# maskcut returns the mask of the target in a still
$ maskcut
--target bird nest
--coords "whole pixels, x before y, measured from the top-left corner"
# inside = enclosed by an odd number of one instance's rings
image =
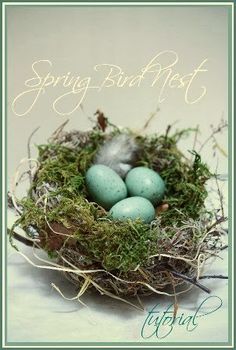
[[[14,237],[33,247],[34,251],[38,248],[48,252],[47,267],[61,271],[78,287],[78,299],[86,290],[95,289],[101,293],[125,301],[130,296],[148,295],[154,293],[174,296],[186,292],[195,286],[209,293],[207,288],[200,282],[204,265],[207,259],[216,254],[223,248],[222,237],[224,233],[220,223],[226,219],[204,205],[207,195],[206,182],[215,175],[210,173],[208,166],[202,162],[200,155],[194,151],[189,152],[190,157],[186,157],[177,146],[178,142],[191,131],[185,130],[173,132],[169,126],[164,134],[141,135],[127,129],[121,129],[111,125],[106,128],[99,123],[87,132],[77,131],[65,132],[63,126],[56,130],[46,144],[38,146],[38,156],[35,167],[30,171],[31,185],[26,196],[20,200],[16,198],[13,191],[9,195],[9,206],[14,208],[18,214],[18,218],[9,232],[12,245]],[[166,185],[165,196],[156,209],[156,218],[149,224],[138,220],[115,221],[108,216],[106,210],[90,199],[85,183],[85,175],[88,168],[93,164],[94,158],[102,145],[115,136],[122,133],[132,137],[138,145],[138,155],[133,166],[147,166],[160,174]],[[26,237],[21,237],[17,231],[17,226],[25,231]]]

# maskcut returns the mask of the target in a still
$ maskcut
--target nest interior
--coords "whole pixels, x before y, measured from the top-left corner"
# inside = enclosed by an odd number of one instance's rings
[[[202,162],[199,154],[194,151],[191,152],[189,159],[180,151],[177,145],[180,139],[188,135],[189,130],[183,130],[172,133],[169,126],[165,134],[144,136],[134,134],[131,130],[121,130],[112,125],[105,131],[98,125],[88,132],[77,131],[67,132],[61,127],[52,135],[47,144],[38,146],[38,165],[33,175],[30,188],[26,197],[16,201],[21,213],[11,230],[11,238],[16,227],[20,226],[33,241],[37,237],[37,247],[46,251],[52,264],[56,263],[73,283],[81,290],[96,288],[100,293],[120,297],[151,294],[156,293],[174,295],[189,290],[194,284],[204,289],[198,280],[205,261],[221,248],[220,233],[216,228],[215,215],[205,207],[204,203],[207,196],[206,181],[212,176],[207,165]],[[95,155],[101,145],[115,135],[122,132],[131,134],[139,145],[141,150],[135,166],[145,165],[158,172],[166,183],[166,194],[157,210],[156,219],[149,224],[145,224],[139,220],[133,221],[129,220],[122,222],[109,220],[106,210],[90,200],[85,184],[85,173],[92,163]],[[162,210],[164,204],[168,210]]]

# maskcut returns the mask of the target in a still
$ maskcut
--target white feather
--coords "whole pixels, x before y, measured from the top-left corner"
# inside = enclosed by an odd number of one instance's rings
[[[137,157],[138,150],[139,148],[133,137],[127,134],[120,134],[115,136],[109,141],[105,142],[103,146],[99,150],[95,158],[95,164],[102,164],[108,166],[118,173],[123,179],[127,173],[132,167]]]

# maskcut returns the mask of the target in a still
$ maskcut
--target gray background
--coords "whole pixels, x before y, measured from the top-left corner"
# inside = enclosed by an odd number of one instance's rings
[[[7,10],[7,32],[8,118],[8,169],[9,185],[17,166],[21,159],[26,157],[27,136],[39,125],[40,129],[34,137],[35,144],[45,142],[52,132],[67,118],[57,115],[52,108],[52,101],[64,92],[62,88],[47,89],[46,93],[40,96],[38,102],[27,116],[19,117],[12,112],[12,102],[17,95],[25,90],[24,82],[33,76],[31,66],[33,62],[42,59],[48,59],[53,63],[52,74],[61,75],[69,71],[76,75],[97,77],[93,70],[94,65],[101,63],[111,63],[121,66],[127,75],[137,72],[158,53],[164,50],[175,50],[179,56],[179,61],[174,68],[174,72],[185,74],[192,72],[206,57],[208,72],[200,74],[197,86],[207,86],[207,95],[196,104],[190,105],[184,103],[184,90],[166,89],[166,100],[159,105],[157,100],[158,90],[151,88],[145,83],[138,88],[110,88],[100,91],[89,91],[83,104],[86,115],[79,109],[71,115],[67,128],[88,129],[92,124],[86,116],[92,117],[97,108],[101,109],[112,123],[140,130],[151,113],[159,106],[160,110],[150,125],[148,132],[163,132],[169,124],[176,122],[176,128],[193,127],[199,125],[201,132],[199,138],[202,142],[210,135],[210,124],[217,126],[222,116],[227,120],[228,82],[227,72],[228,53],[228,17],[226,7],[208,7],[204,6],[192,7],[134,7],[54,7],[10,6]],[[69,287],[57,273],[38,270],[28,265],[21,256],[9,249],[9,286],[8,340],[13,341],[119,341],[141,341],[140,330],[145,315],[127,311],[126,307],[99,297],[88,297],[89,310],[83,308],[76,302],[69,302],[62,299],[50,287],[51,281],[61,286],[70,294]],[[202,320],[198,328],[192,334],[183,329],[177,329],[164,341],[227,341],[227,283],[213,281],[208,283],[216,295],[221,296],[224,301],[223,308],[216,313]],[[221,173],[227,173],[227,158],[218,152],[213,158],[212,143],[204,149],[203,158]],[[192,313],[206,295],[197,292],[188,295],[187,299],[180,298],[180,311],[188,313]],[[144,302],[147,307],[152,307],[158,301],[167,306],[172,301],[154,297]],[[227,268],[226,255],[224,261],[217,260],[211,269],[221,269],[224,273]],[[227,152],[227,133],[217,136],[220,146]],[[186,140],[182,145],[184,152],[192,148],[192,141]],[[15,219],[9,214],[9,225]],[[22,248],[27,254],[31,254],[26,248]],[[24,187],[19,192],[20,196]],[[225,197],[227,192],[224,187]]]

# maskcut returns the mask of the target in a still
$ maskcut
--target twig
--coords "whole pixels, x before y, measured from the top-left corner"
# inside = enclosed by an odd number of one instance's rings
[[[15,212],[19,215],[21,215],[22,214],[20,210],[19,211],[18,207],[15,206],[13,201],[11,193],[8,191],[7,196],[8,204],[8,208],[14,210],[15,210]]]
[[[220,275],[202,275],[204,276],[200,276],[199,279],[228,279],[228,276]]]
[[[207,233],[208,232],[214,227],[221,223],[226,221],[227,219],[227,217],[220,217],[220,218],[216,220],[213,224],[208,227],[207,227],[206,231],[207,229]]]
[[[174,295],[174,319],[177,315],[178,309],[178,303],[176,294],[176,290],[174,282],[174,280],[173,276],[171,272],[167,272],[168,275],[171,281],[172,286]]]
[[[197,141],[197,137],[199,132],[199,125],[197,125],[196,130],[194,136],[194,140],[192,149],[195,150],[196,145]],[[192,161],[194,156],[195,155],[192,155]]]
[[[14,231],[13,232],[9,229],[7,229],[7,233],[11,235],[13,238],[26,245],[26,246],[30,246],[31,247],[35,246],[35,242],[32,240],[28,238],[22,236]],[[37,246],[36,248],[38,248]]]
[[[200,283],[194,278],[189,277],[173,270],[170,268],[165,267],[171,272],[171,274],[174,276],[182,279],[192,284],[209,294],[211,293],[210,289],[208,289],[208,288],[204,286]]]
[[[49,139],[49,140],[52,139],[56,139],[62,131],[67,124],[68,124],[69,120],[68,118],[65,122],[64,122],[54,131]]]
[[[223,196],[220,190],[220,189],[217,177],[215,176],[214,175],[215,179],[217,188],[217,192],[219,197],[220,207],[221,205],[221,211],[222,217],[224,217],[224,213],[223,200]]]
[[[31,159],[31,151],[30,147],[32,138],[34,134],[38,131],[40,127],[37,127],[30,135],[28,139],[27,146],[28,159]],[[30,170],[28,174],[29,174],[29,179],[31,185],[32,183],[32,179],[33,181],[32,174],[32,170],[31,161],[29,161],[29,168]]]
[[[222,250],[229,248],[228,247],[228,245],[224,245],[224,246],[219,249]]]
[[[143,127],[142,130],[143,131],[148,128],[148,127],[150,123],[160,110],[161,109],[157,106],[156,110],[150,114],[149,118],[148,118]]]
[[[213,129],[213,126],[212,128],[212,132],[210,136],[204,141],[199,150],[198,153],[201,153],[202,150],[208,142],[212,139],[215,140],[214,135],[220,132],[225,128],[229,126],[228,125],[227,122],[223,121],[222,121],[216,129]]]
[[[165,136],[165,138],[166,140],[171,129],[172,125],[168,125],[166,131]]]

